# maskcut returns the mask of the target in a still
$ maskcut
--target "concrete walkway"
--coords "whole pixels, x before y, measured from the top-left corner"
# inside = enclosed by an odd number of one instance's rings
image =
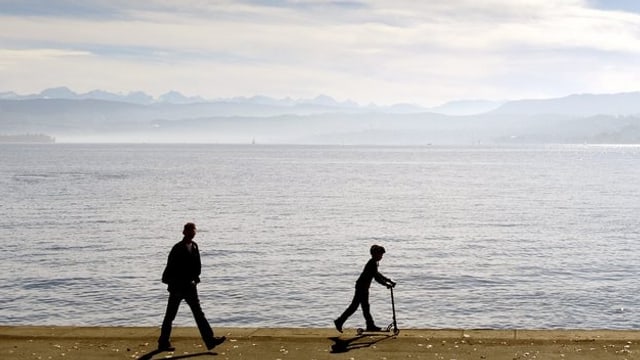
[[[214,356],[221,359],[387,359],[457,359],[560,359],[640,359],[640,331],[614,330],[477,330],[455,329],[438,330],[422,329],[402,329],[398,336],[383,334],[372,336],[358,336],[354,329],[346,329],[342,335],[334,329],[308,328],[214,328],[217,336],[226,335],[227,341],[210,352],[204,348],[196,328],[175,328],[172,334],[172,341],[176,351],[161,353],[154,351],[159,329],[147,327],[27,327],[0,326],[0,359],[173,359],[197,357],[208,358]]]

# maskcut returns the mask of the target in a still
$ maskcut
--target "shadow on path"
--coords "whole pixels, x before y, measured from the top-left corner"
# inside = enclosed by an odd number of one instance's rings
[[[343,339],[339,337],[334,337],[328,338],[335,343],[331,346],[331,353],[344,353],[356,349],[368,347],[373,345],[384,340],[396,337],[393,335],[386,335],[382,337],[377,338],[373,338],[370,336],[362,335],[346,339]],[[357,341],[365,338],[370,341]]]
[[[170,356],[166,356],[162,358],[165,359],[182,359],[194,357],[205,356],[214,356],[218,354],[214,352],[202,352],[200,353],[189,354]],[[159,350],[157,349],[143,355],[136,360],[151,360],[155,354],[156,355],[165,352],[164,350]]]

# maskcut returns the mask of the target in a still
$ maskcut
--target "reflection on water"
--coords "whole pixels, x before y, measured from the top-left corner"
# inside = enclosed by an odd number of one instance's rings
[[[167,293],[159,279],[169,250],[179,239],[183,223],[193,220],[200,230],[196,238],[204,258],[200,294],[204,311],[214,326],[330,326],[351,298],[355,280],[368,259],[368,247],[375,242],[388,249],[379,269],[399,283],[395,291],[399,327],[464,328],[640,328],[639,242],[640,178],[640,147],[573,146],[523,147],[432,147],[428,148],[172,145],[55,145],[0,145],[0,186],[3,190],[0,223],[0,322],[4,324],[114,325],[157,326],[162,319]],[[374,283],[371,292],[372,314],[381,325],[392,319],[387,289]],[[175,321],[179,325],[194,325],[185,305]],[[358,311],[345,326],[362,326],[363,320]]]

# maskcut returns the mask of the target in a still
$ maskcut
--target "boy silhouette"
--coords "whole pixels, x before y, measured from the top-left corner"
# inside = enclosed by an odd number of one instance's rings
[[[388,287],[393,287],[397,284],[378,272],[378,263],[382,258],[385,251],[384,247],[377,245],[372,245],[370,249],[371,258],[365,266],[355,285],[355,293],[351,303],[339,318],[333,321],[337,330],[342,333],[342,328],[345,321],[357,310],[358,306],[361,306],[364,317],[366,321],[366,331],[379,331],[382,329],[376,326],[370,313],[369,298],[369,289],[373,278],[379,283]]]

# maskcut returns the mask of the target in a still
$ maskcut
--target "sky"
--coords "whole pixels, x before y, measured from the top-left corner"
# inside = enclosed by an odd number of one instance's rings
[[[640,91],[640,1],[632,0],[331,0],[241,0],[237,1],[177,0],[0,0],[0,92],[37,93],[47,88],[65,86],[78,93],[99,89],[124,94],[134,91],[143,91],[155,97],[171,91],[212,99],[260,95],[278,98],[312,98],[322,94],[343,101],[383,105],[402,103],[430,106],[466,99],[506,100],[559,97],[577,93],[614,93]]]

